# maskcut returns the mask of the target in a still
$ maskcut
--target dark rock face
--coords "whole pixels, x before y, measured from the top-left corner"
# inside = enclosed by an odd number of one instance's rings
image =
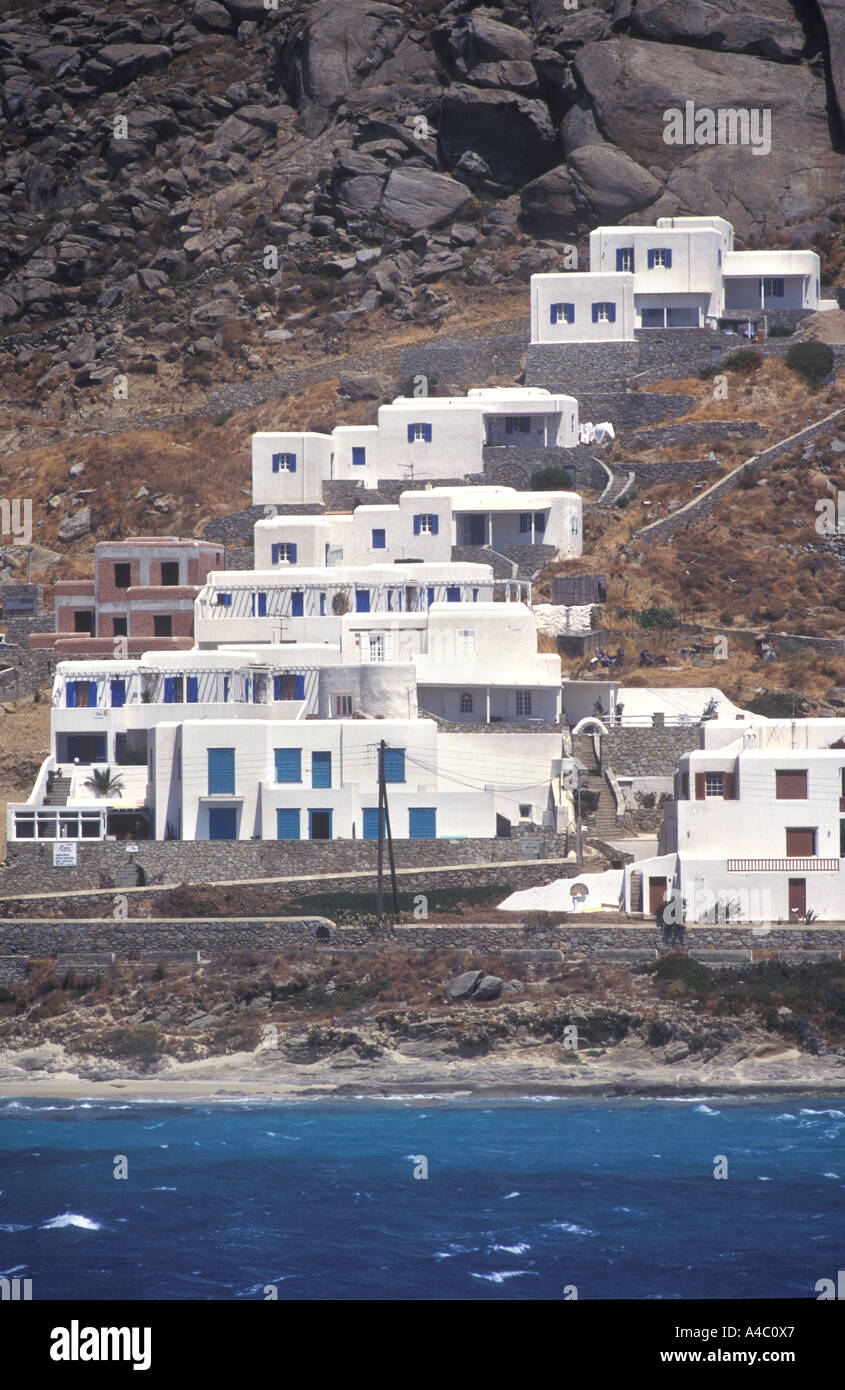
[[[799,58],[806,42],[804,31],[789,0],[635,0],[631,15],[631,30],[636,36],[672,44],[693,44],[730,52],[755,52],[769,58],[791,61]]]
[[[547,166],[555,150],[556,140],[548,109],[544,103],[510,93],[459,86],[449,88],[441,104],[440,149],[447,164],[458,167],[462,158],[469,154],[483,160],[492,180],[508,187],[517,187]]]

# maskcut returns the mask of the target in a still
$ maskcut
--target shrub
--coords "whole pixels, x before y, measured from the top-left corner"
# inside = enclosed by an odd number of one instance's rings
[[[677,619],[673,609],[653,606],[637,612],[636,619],[639,626],[646,630],[668,630],[677,626]]]
[[[560,466],[552,465],[536,471],[531,475],[530,484],[530,489],[536,491],[572,490],[573,484],[572,474],[566,469]]]
[[[734,615],[726,610],[723,610],[719,616],[719,621],[722,626],[727,627],[731,627],[734,622]]]
[[[635,795],[636,802],[642,809],[654,809],[656,802],[656,794],[653,792],[638,792]]]
[[[756,370],[762,365],[763,359],[761,354],[751,349],[740,349],[727,357],[700,370],[698,374],[700,379],[709,379],[726,372],[732,372],[744,375]]]
[[[768,334],[769,338],[780,338],[791,337],[795,331],[794,327],[783,325],[776,325],[769,329]]]
[[[812,341],[795,343],[786,353],[785,364],[792,371],[803,378],[810,387],[814,388],[819,386],[832,370],[834,359],[832,348],[828,344]]]

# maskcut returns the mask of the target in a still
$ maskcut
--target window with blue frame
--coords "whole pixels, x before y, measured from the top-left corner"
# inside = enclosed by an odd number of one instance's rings
[[[198,676],[187,676],[187,703],[198,703]]]
[[[254,592],[252,595],[252,617],[262,617],[266,616],[267,608],[267,592]]]
[[[208,795],[235,795],[235,748],[208,748],[207,752],[208,766]]]
[[[550,305],[550,321],[553,325],[559,322],[564,322],[568,324],[573,324],[575,316],[575,308],[574,303],[554,303]]]
[[[435,514],[415,514],[413,520],[413,532],[415,536],[426,534],[437,535],[439,531],[439,517]]]
[[[436,808],[409,808],[409,839],[436,839]]]
[[[764,278],[763,285],[764,298],[784,298],[784,278]]]
[[[111,707],[116,708],[125,706],[126,685],[124,678],[115,678],[110,681],[110,691]]]
[[[312,755],[312,788],[331,788],[332,780],[332,757],[331,752],[314,751]]]
[[[372,549],[382,549],[386,548],[386,534],[385,529],[380,528],[372,529]]]
[[[97,681],[75,680],[66,682],[66,708],[97,708]]]
[[[231,607],[232,603],[232,593],[218,591],[216,595],[216,603],[218,607]]]
[[[276,816],[277,822],[277,839],[282,840],[297,840],[301,839],[300,822],[300,808],[277,808]]]
[[[419,422],[407,425],[407,443],[424,442],[428,443],[432,441],[432,424]]]
[[[276,783],[298,783],[302,781],[301,765],[302,761],[302,748],[278,748],[274,750]]]
[[[274,473],[287,472],[291,473],[296,471],[296,454],[287,452],[272,453],[272,470]]]
[[[395,748],[385,748],[384,753],[384,774],[386,782],[401,783],[405,781],[405,749]]]
[[[605,322],[614,323],[616,318],[616,305],[612,302],[594,302],[591,307],[592,312],[591,314],[593,323]]]
[[[363,839],[368,840],[377,840],[379,835],[379,814],[378,807],[363,808]],[[386,825],[384,811],[382,811],[382,835],[386,837]]]
[[[672,251],[668,248],[654,248],[647,251],[647,261],[648,269],[663,268],[670,269],[672,265]]]
[[[271,562],[275,564],[284,563],[296,564],[297,560],[297,547],[296,543],[284,542],[282,543],[274,543],[271,547]]]
[[[366,462],[366,448],[363,446],[353,446],[352,451],[352,462],[353,466],[365,466]]]
[[[616,272],[633,272],[635,267],[634,264],[634,247],[616,248]]]
[[[305,700],[305,678],[304,674],[285,673],[273,676],[274,701],[291,700]]]

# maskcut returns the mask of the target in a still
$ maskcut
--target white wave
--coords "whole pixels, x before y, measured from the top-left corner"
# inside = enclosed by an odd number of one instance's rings
[[[178,1187],[168,1186],[158,1186],[151,1189],[154,1191],[178,1191]]]
[[[518,1191],[514,1191],[506,1195],[502,1200],[507,1200],[518,1197],[521,1195]]]
[[[565,1231],[569,1233],[591,1236],[596,1235],[596,1232],[588,1228],[581,1227],[574,1223],[560,1222],[553,1222],[549,1223],[551,1228]]]
[[[489,1248],[493,1251],[495,1251],[520,1255],[531,1249],[530,1244],[524,1242],[511,1246],[496,1244]]]
[[[539,1271],[529,1270],[520,1270],[518,1271],[507,1270],[484,1274],[471,1272],[471,1277],[482,1280],[499,1284],[503,1283],[507,1279],[521,1277],[528,1274],[537,1275]]]
[[[31,1226],[24,1224],[9,1223],[5,1224],[0,1224],[0,1231],[13,1234],[25,1230],[31,1229]]]
[[[82,1215],[71,1213],[65,1213],[41,1224],[41,1229],[59,1229],[69,1227],[74,1227],[86,1230],[101,1230],[101,1224]]]
[[[833,1172],[826,1172],[821,1175],[826,1178],[835,1179],[839,1180],[840,1177],[841,1176]]]
[[[845,1118],[845,1112],[837,1109],[825,1109],[817,1110],[809,1108],[804,1108],[798,1112],[803,1115],[810,1115],[827,1116],[835,1118]]]
[[[765,1182],[772,1181],[771,1177],[765,1176],[758,1176],[758,1181]]]
[[[714,1116],[718,1115],[722,1112],[710,1108],[706,1104],[702,1103],[695,1107],[695,1113],[699,1113]]]

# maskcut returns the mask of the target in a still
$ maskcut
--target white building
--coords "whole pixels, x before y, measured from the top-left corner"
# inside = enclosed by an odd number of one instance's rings
[[[312,432],[257,433],[253,436],[252,489],[253,505],[320,502],[323,482],[338,479],[357,481],[372,489],[382,480],[434,480],[482,473],[485,446],[571,447],[579,443],[578,405],[574,397],[549,392],[539,387],[475,388],[464,397],[401,397],[379,408],[376,426],[337,426],[330,436]]]
[[[465,645],[471,629],[453,632],[470,664],[460,671],[445,658],[453,628],[450,606],[430,618],[445,631],[437,645],[439,667],[426,666],[427,651],[410,660],[374,658],[368,639],[365,659],[343,664],[339,649],[328,644],[146,654],[140,661],[64,662],[57,667],[53,693],[51,748],[27,802],[8,806],[8,841],[132,838],[222,839],[373,838],[377,833],[377,746],[384,739],[393,835],[398,839],[505,835],[520,820],[561,830],[572,820],[571,798],[564,789],[561,732],[518,713],[513,692],[513,715],[500,714],[503,687],[485,695],[489,722],[508,720],[509,729],[484,731],[484,709],[473,715],[475,725],[465,733],[448,732],[417,712],[417,661],[421,662],[431,698],[442,703],[469,675],[477,684],[485,672],[492,627],[522,638],[523,657],[530,662],[526,632],[531,610],[519,604],[490,604],[491,613],[461,605],[481,636],[476,654]],[[511,675],[554,716],[553,656]],[[107,769],[121,781],[99,788],[94,783]],[[344,637],[354,652],[355,633]]]
[[[506,903],[510,910],[529,906],[596,911],[616,907],[653,916],[661,903],[674,899],[673,911],[688,924],[733,921],[766,926],[812,919],[824,922],[845,921],[845,720],[767,720],[752,715],[753,723],[728,720],[708,721],[701,726],[702,748],[681,757],[675,780],[675,799],[666,804],[657,857],[637,860],[612,874],[585,875],[546,886],[540,903],[536,892],[513,895]]]
[[[490,603],[496,594],[517,600],[530,594],[530,585],[517,581],[495,581],[490,565],[446,562],[417,564],[409,563],[332,568],[295,568],[286,563],[267,570],[212,572],[195,603],[195,629],[197,645],[205,649],[231,643],[328,642],[339,646],[342,616],[347,613],[424,613],[435,603]]]
[[[531,276],[531,343],[567,343],[597,341],[634,341],[636,329],[716,326],[720,320],[762,310],[814,310],[836,308],[836,301],[820,300],[820,261],[816,252],[775,250],[735,252],[733,226],[720,217],[663,217],[650,227],[599,227],[590,234],[590,269],[586,272],[557,272]]]
[[[582,554],[582,508],[580,495],[573,492],[521,492],[505,486],[469,487],[434,487],[402,493],[397,505],[361,505],[351,513],[279,516],[258,522],[254,528],[256,569],[268,570],[279,564],[303,567],[361,566],[407,560],[449,562],[453,547],[480,546],[504,553],[511,546],[542,544],[553,547],[561,560]]]

